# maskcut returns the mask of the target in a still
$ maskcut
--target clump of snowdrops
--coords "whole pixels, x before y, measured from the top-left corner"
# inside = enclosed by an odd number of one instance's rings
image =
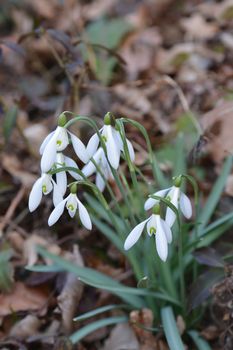
[[[31,212],[37,209],[44,195],[52,194],[54,207],[48,219],[48,226],[54,225],[65,211],[88,230],[92,230],[93,224],[126,256],[132,268],[137,284],[135,288],[126,286],[103,274],[92,269],[77,267],[67,261],[38,247],[40,255],[50,258],[55,264],[51,266],[34,266],[29,269],[39,271],[64,270],[72,272],[86,284],[112,292],[124,301],[123,305],[111,305],[94,310],[75,319],[89,318],[112,309],[140,309],[147,306],[153,311],[155,328],[149,331],[157,332],[164,330],[170,349],[183,350],[184,346],[175,321],[175,315],[181,315],[188,331],[184,337],[190,336],[200,350],[210,349],[208,345],[193,328],[200,318],[200,314],[190,306],[188,287],[197,279],[199,268],[192,254],[198,248],[206,247],[221,235],[232,221],[232,216],[226,216],[209,225],[209,221],[219,200],[227,176],[230,171],[232,161],[231,157],[227,159],[222,173],[216,183],[204,208],[200,208],[198,189],[195,181],[191,176],[186,174],[186,159],[182,135],[177,139],[173,171],[168,177],[161,171],[145,129],[140,123],[126,118],[116,119],[111,113],[107,113],[103,120],[103,126],[99,129],[91,118],[74,115],[70,112],[63,112],[58,118],[57,128],[47,136],[40,147],[41,161],[41,175],[33,186],[29,198],[29,208]],[[151,167],[154,181],[148,181],[141,168],[135,165],[135,150],[131,141],[126,137],[125,126],[128,122],[141,132],[146,141],[148,156],[147,162]],[[126,312],[119,316],[109,317],[91,323],[69,337],[74,344],[90,332],[103,326],[127,321]],[[74,123],[86,123],[93,129],[93,134],[86,145],[68,129]],[[195,198],[192,203],[189,197],[184,193],[188,182]],[[111,185],[114,181],[121,195],[121,200],[117,200]],[[66,155],[68,147],[73,147],[76,160]],[[80,200],[79,195],[80,188],[84,192],[85,204]],[[122,163],[128,164],[128,171],[123,171]],[[77,159],[84,164],[80,169],[77,164]]]

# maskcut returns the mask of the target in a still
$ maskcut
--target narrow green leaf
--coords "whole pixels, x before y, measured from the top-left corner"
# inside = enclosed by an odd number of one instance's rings
[[[174,165],[173,170],[173,176],[177,176],[186,172],[186,158],[184,146],[184,135],[183,133],[179,133],[177,138],[176,141],[175,148],[173,148],[174,152],[175,159],[173,158]]]
[[[129,295],[126,293],[119,291],[118,288],[125,287],[121,284],[110,277],[93,269],[84,267],[80,267],[56,255],[50,253],[41,247],[38,246],[37,249],[39,254],[44,257],[51,259],[56,265],[62,268],[66,271],[73,273],[79,278],[85,280],[83,279],[88,279],[91,283],[96,284],[100,283],[101,284],[114,287],[112,289],[112,293],[116,295],[129,304],[137,308],[145,306],[143,299],[135,295]]]
[[[162,322],[164,329],[165,334],[169,347],[170,350],[184,350],[184,346],[181,339],[177,326],[173,312],[172,308],[170,307],[164,307],[166,308],[162,308],[161,313]]]
[[[193,330],[189,331],[188,333],[194,342],[198,349],[199,350],[211,350],[211,348],[207,342],[203,339],[197,331]]]
[[[25,269],[29,271],[38,272],[60,272],[64,271],[64,268],[61,267],[56,265],[35,265],[31,266],[25,266]]]
[[[78,342],[83,338],[96,330],[106,326],[114,324],[123,323],[127,322],[128,318],[125,316],[120,316],[116,317],[112,317],[97,321],[94,322],[87,325],[71,335],[70,338],[71,342],[74,344]]]
[[[73,321],[78,321],[85,320],[89,318],[93,317],[102,313],[116,309],[129,308],[129,306],[128,305],[120,304],[111,304],[113,305],[108,305],[97,308],[91,311],[85,313],[81,315],[74,318]]]
[[[199,219],[201,223],[198,227],[198,236],[200,236],[203,231],[202,231],[204,226],[205,227],[212,215],[219,201],[221,195],[226,183],[227,178],[232,168],[232,156],[229,156],[226,160],[223,167],[222,172],[215,183],[209,196],[207,202],[206,200],[205,206],[201,212]]]
[[[17,116],[18,112],[18,107],[16,106],[12,106],[7,112],[4,118],[3,125],[3,133],[5,140],[5,142],[8,142],[11,135],[13,129],[16,123]]]
[[[91,219],[93,223],[100,231],[102,233],[124,254],[126,254],[126,253],[123,248],[123,244],[119,237],[116,234],[109,225],[108,225],[104,223],[100,220],[95,217],[96,216],[91,215]]]
[[[217,239],[229,229],[233,226],[233,213],[230,213],[217,220],[209,225],[204,229],[200,232],[200,239],[196,246],[198,248],[206,247],[208,246]]]
[[[10,249],[7,249],[7,250],[0,252],[0,290],[7,292],[8,290],[9,292],[12,287],[13,283],[12,275],[13,277],[13,269],[11,265],[10,261],[9,261],[13,253],[14,252]]]
[[[89,280],[91,279],[80,277],[80,280],[87,284],[92,286],[96,288],[103,289],[110,291],[119,292],[121,293],[134,295],[141,296],[151,296],[158,299],[167,301],[172,303],[176,305],[180,305],[179,301],[176,299],[170,296],[165,293],[156,292],[154,291],[142,288],[137,288],[129,287],[121,285],[117,287],[118,286],[112,285],[102,284],[98,282],[93,282]]]

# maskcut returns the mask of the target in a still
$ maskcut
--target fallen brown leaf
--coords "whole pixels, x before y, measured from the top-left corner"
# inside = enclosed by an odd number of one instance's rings
[[[67,273],[65,283],[63,288],[60,294],[57,299],[59,308],[60,308],[62,316],[63,325],[66,331],[69,333],[71,332],[73,323],[73,319],[83,292],[83,283],[75,275],[71,273]],[[74,246],[73,254],[66,253],[64,257],[79,267],[83,267],[84,265],[83,259],[79,251],[78,246]]]
[[[233,152],[233,139],[232,135],[233,125],[233,120],[232,116],[233,112],[233,102],[231,101],[227,102],[223,101],[220,105],[204,115],[201,120],[201,123],[206,136],[208,137],[207,149],[210,153],[213,159],[216,163],[220,163],[224,158]]]
[[[11,328],[9,336],[10,335],[11,337],[15,337],[18,339],[25,339],[30,336],[35,334],[38,330],[41,324],[41,321],[35,316],[30,314],[28,315],[18,322]]]
[[[48,290],[40,288],[31,288],[26,286],[21,282],[16,282],[12,291],[8,294],[0,294],[0,306],[1,304],[0,312],[0,316],[6,316],[11,314],[15,312],[24,311],[41,311],[47,307],[47,303],[49,295]]]
[[[216,34],[218,30],[218,26],[214,23],[210,23],[206,21],[203,17],[203,16],[198,13],[194,13],[191,17],[187,18],[181,20],[181,25],[186,32],[187,35],[192,39],[208,39],[212,38]]]
[[[108,339],[105,342],[104,346],[101,350],[120,350],[124,349],[131,350],[140,350],[140,346],[138,341],[131,327],[127,324],[119,324],[113,328]]]

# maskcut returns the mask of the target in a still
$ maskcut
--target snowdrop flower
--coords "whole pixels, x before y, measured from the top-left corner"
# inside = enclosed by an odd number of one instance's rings
[[[99,173],[94,164],[91,160],[83,167],[82,172],[86,177],[88,177],[92,175],[92,174],[96,172],[97,173],[96,178],[96,185],[102,193],[105,187],[107,179],[113,178],[112,172],[107,160],[104,150],[101,148],[99,148],[94,155],[93,158],[97,165],[100,169],[103,176]]]
[[[139,239],[143,231],[145,226],[149,236],[155,235],[156,249],[161,260],[166,261],[168,254],[168,243],[171,243],[172,239],[172,233],[170,228],[166,222],[160,216],[160,208],[159,204],[155,204],[152,215],[147,219],[139,224],[131,231],[126,240],[124,244],[124,249],[129,250]]]
[[[66,123],[66,118],[64,114],[60,114],[58,121],[58,125],[55,131],[51,132],[45,139],[41,145],[40,150],[40,154],[42,155],[41,162],[41,168],[43,172],[47,172],[51,169],[54,164],[56,160],[56,156],[57,152],[61,152],[68,146],[69,142],[69,136],[74,149],[76,154],[82,162],[87,163],[89,157],[85,146],[79,138],[65,128],[63,127]]]
[[[45,195],[46,195],[50,193],[53,189],[53,202],[55,206],[64,199],[61,190],[54,180],[52,179],[52,175],[44,173],[42,173],[41,177],[35,182],[30,193],[29,198],[29,204],[28,202],[30,212],[32,212],[37,209],[41,201],[43,193]]]
[[[113,117],[110,113],[106,113],[104,120],[104,126],[99,131],[102,138],[106,145],[107,158],[112,167],[116,170],[119,166],[121,152],[124,152],[124,146],[120,134],[110,123],[114,122]],[[95,154],[99,145],[100,139],[99,141],[99,137],[96,132],[90,139],[87,145],[87,151],[90,158]],[[135,158],[135,155],[133,147],[130,141],[126,139],[127,144],[131,161],[133,162]]]
[[[56,163],[55,165],[57,169],[67,166],[67,167],[71,167],[77,169],[79,169],[78,166],[74,160],[69,157],[65,156],[60,151],[56,156]],[[65,193],[67,188],[67,176],[66,171],[60,171],[56,173],[56,182],[61,191],[62,195],[64,196]],[[68,172],[73,178],[77,180],[81,180],[82,178],[81,176],[74,171],[70,170]]]
[[[77,210],[78,210],[80,219],[82,224],[89,230],[93,229],[92,228],[92,225],[90,217],[86,208],[85,207],[78,198],[76,194],[77,189],[77,185],[72,185],[70,194],[56,206],[50,215],[48,221],[48,225],[51,226],[56,223],[64,211],[65,207],[67,208],[69,215],[73,218]]]
[[[192,207],[190,199],[182,192],[180,188],[181,184],[182,178],[181,176],[177,176],[174,181],[174,185],[171,187],[154,193],[155,196],[163,197],[167,199],[178,209],[180,209],[183,214],[187,219],[191,218],[192,214]],[[170,227],[172,227],[176,219],[176,215],[173,210],[168,207],[166,211],[166,213],[165,220]],[[150,209],[160,201],[152,198],[149,198],[145,203],[144,207],[145,211]]]

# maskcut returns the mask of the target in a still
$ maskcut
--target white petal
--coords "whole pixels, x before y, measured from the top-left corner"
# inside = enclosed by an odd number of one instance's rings
[[[167,221],[165,221],[161,219],[161,223],[167,239],[167,242],[170,243],[172,242],[172,232],[170,228],[166,222]]]
[[[74,217],[77,210],[77,205],[78,205],[77,201],[77,197],[76,194],[72,194],[72,192],[68,197],[66,205],[67,211],[68,209],[69,214],[72,218]]]
[[[149,220],[150,218],[146,220],[137,225],[129,234],[124,244],[124,249],[127,250],[128,250],[137,242],[141,235],[146,224]]]
[[[166,213],[165,220],[169,227],[172,227],[176,219],[176,214],[169,208],[167,208]]]
[[[173,186],[168,195],[170,198],[171,203],[177,208],[178,208],[178,203],[180,192],[180,188]],[[171,227],[172,227],[176,219],[176,215],[174,211],[168,207],[166,211],[165,221],[166,221],[170,228]]]
[[[108,160],[111,165],[114,169],[117,169],[119,167],[120,157],[120,150],[113,136],[112,129],[113,128],[109,125],[105,125],[107,138],[106,147]]]
[[[148,210],[152,208],[153,206],[159,202],[160,201],[152,198],[148,198],[145,203],[144,206],[144,210]],[[167,189],[161,190],[154,193],[153,195],[155,195],[161,197],[165,197],[165,196],[169,190],[169,188]]]
[[[152,214],[149,221],[147,223],[147,232],[149,236],[152,236],[153,232],[151,231],[154,230],[154,235],[156,232],[156,224],[157,226],[156,219],[156,215],[154,214]]]
[[[91,176],[92,174],[96,172],[96,168],[92,161],[90,160],[83,168],[82,170],[83,174],[87,177]],[[93,158],[95,162],[99,165],[99,163],[102,157],[105,157],[104,152],[102,148],[99,148],[95,154],[94,154]]]
[[[53,203],[55,207],[62,201],[63,201],[63,195],[64,195],[61,191],[60,187],[58,187],[56,183],[54,182],[56,181],[52,181],[53,185]]]
[[[41,178],[42,178],[42,191],[44,195],[46,195],[50,193],[53,189],[52,178],[52,176],[48,174],[43,174]]]
[[[62,151],[68,146],[69,142],[68,136],[68,132],[66,128],[58,126],[56,130],[55,136],[56,138],[56,150],[58,151]]]
[[[97,150],[99,143],[100,142],[99,137],[97,133],[95,133],[90,139],[87,145],[86,149],[89,156],[89,158],[91,158]]]
[[[106,183],[101,174],[99,173],[97,173],[96,178],[96,185],[101,192],[103,192],[105,188],[106,184]]]
[[[67,199],[67,198],[65,199],[58,204],[54,209],[50,215],[48,221],[48,225],[51,226],[56,223],[64,211],[65,206]]]
[[[156,247],[158,254],[161,259],[161,260],[166,261],[168,254],[168,244],[165,232],[164,233],[163,227],[161,223],[161,217],[157,218],[157,229],[155,237]]]
[[[29,211],[32,212],[35,210],[36,210],[40,203],[42,198],[42,178],[38,178],[40,179],[37,179],[33,186],[29,196],[29,200],[28,205],[29,207]]]
[[[41,168],[42,172],[46,173],[47,172],[50,170],[55,162],[56,158],[56,142],[55,135],[54,135],[47,144],[44,150],[41,160]]]
[[[65,165],[68,167],[72,167],[78,169],[79,169],[78,165],[76,163],[72,158],[65,156]],[[68,171],[71,176],[75,179],[77,180],[81,180],[82,178],[83,177],[74,171]]]
[[[183,193],[181,193],[180,198],[180,208],[183,214],[187,219],[191,218],[192,214],[192,207],[190,199]]]
[[[83,225],[84,226],[89,230],[93,229],[92,228],[92,223],[88,212],[84,205],[80,202],[81,201],[77,199],[78,205],[78,207],[80,219]]]
[[[70,131],[69,133],[71,137],[71,140],[74,150],[76,154],[83,163],[87,163],[89,159],[89,155],[88,154],[85,146],[81,140],[73,134]]]
[[[126,140],[127,144],[130,158],[133,163],[135,160],[135,154],[134,149],[131,142],[127,139]]]
[[[56,181],[57,185],[59,188],[62,195],[64,196],[65,193],[67,188],[67,176],[65,171],[60,172],[56,173]]]
[[[54,134],[55,132],[54,130],[53,132],[49,133],[44,140],[41,145],[39,151],[40,154],[42,155],[46,146]]]

